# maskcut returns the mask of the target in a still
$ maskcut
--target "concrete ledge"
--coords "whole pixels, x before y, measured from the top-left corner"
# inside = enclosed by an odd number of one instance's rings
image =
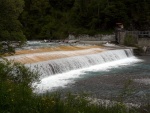
[[[107,43],[109,41],[81,41],[78,43],[87,44],[91,44],[94,45],[92,44],[97,45],[101,45]]]

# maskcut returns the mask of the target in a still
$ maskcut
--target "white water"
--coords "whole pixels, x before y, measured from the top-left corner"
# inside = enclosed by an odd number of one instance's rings
[[[63,58],[52,60],[41,62],[30,64],[25,65],[28,66],[32,68],[33,69],[38,69],[42,76],[42,77],[46,77],[52,75],[58,74],[66,72],[73,70],[75,70],[89,67],[95,65],[96,65],[104,63],[118,60],[126,58],[133,56],[133,54],[132,50],[128,49],[123,49],[125,50],[115,50],[107,51],[96,54],[85,55],[81,56],[77,56],[73,57]]]
[[[109,71],[109,69],[113,67],[113,68],[116,67],[116,68],[121,65],[129,65],[134,63],[140,61],[140,60],[133,56],[133,54],[132,50],[128,49],[123,49],[125,50],[113,50],[104,52],[97,54],[88,55],[65,58],[54,60],[47,61],[45,62],[35,63],[31,65],[32,69],[36,66],[38,65],[40,67],[40,71],[43,75],[46,78],[42,78],[40,83],[39,84],[35,83],[32,86],[37,85],[37,87],[34,92],[41,93],[46,91],[50,91],[56,88],[60,87],[64,87],[70,83],[73,83],[76,78],[79,78],[83,76],[81,75],[84,75],[86,71]]]
[[[47,77],[42,79],[40,83],[35,83],[34,86],[36,85],[37,87],[35,90],[36,93],[42,93],[47,91],[51,91],[58,88],[59,87],[65,87],[70,83],[74,83],[74,80],[77,78],[83,77],[81,76],[84,75],[86,71],[108,71],[112,68],[116,68],[122,65],[132,65],[132,64],[140,61],[142,60],[135,58],[137,57],[129,57],[131,58],[127,58],[120,60],[109,62],[97,65],[86,68],[75,70],[65,73],[63,73],[52,76]]]

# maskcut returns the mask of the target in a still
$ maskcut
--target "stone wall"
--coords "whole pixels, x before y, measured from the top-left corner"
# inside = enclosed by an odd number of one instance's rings
[[[69,40],[74,40],[87,41],[115,41],[115,35],[99,35],[101,34],[92,36],[86,35],[77,35],[79,36],[71,35],[71,33],[68,37]]]
[[[150,46],[150,38],[138,38],[138,45],[141,46]]]
[[[119,44],[124,44],[125,36],[126,36],[126,32],[125,31],[122,31],[118,32],[119,37],[118,35],[118,40]]]
[[[119,39],[119,44],[124,44],[125,37],[128,35],[131,35],[134,39],[135,42],[133,42],[139,46],[150,46],[150,37],[141,37],[143,38],[139,37],[138,31],[120,31],[122,32],[118,32],[119,37],[118,35]]]
[[[138,44],[140,46],[150,46],[150,37],[148,38],[139,38],[138,36],[138,32],[136,31],[127,31],[124,30],[117,32],[117,35],[119,44],[124,44],[125,37],[128,35],[132,35],[135,39],[135,44]],[[103,42],[108,41],[114,41],[114,42],[116,41],[115,36],[115,34],[111,35],[104,35],[100,34],[92,36],[88,35],[79,35],[77,36],[70,34],[68,37],[69,40],[73,40],[86,41],[105,41]]]

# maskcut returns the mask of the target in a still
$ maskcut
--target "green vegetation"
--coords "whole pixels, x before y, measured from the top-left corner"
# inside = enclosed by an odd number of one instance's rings
[[[5,55],[3,54],[8,54],[13,55],[15,52],[14,46],[13,48],[9,42],[1,42],[0,45],[0,56]]]
[[[141,1],[137,0],[119,0],[121,1],[115,0],[37,0],[1,0],[0,3],[0,40],[13,40],[25,41],[25,36],[28,40],[37,39],[62,39],[66,38],[70,34],[76,34],[74,35],[83,34],[87,34],[92,35],[108,31],[114,31],[115,25],[116,23],[121,22],[123,23],[126,29],[134,30],[132,29],[141,30],[149,30],[150,22],[150,1],[148,0]]]
[[[23,25],[23,29],[24,33],[28,39],[61,39],[65,38],[70,34],[76,34],[74,35],[83,34],[89,34],[91,35],[100,33],[103,31],[110,31],[108,30],[114,31],[115,25],[116,23],[121,22],[123,23],[126,29],[130,29],[131,30],[135,29],[140,30],[148,30],[150,25],[150,1],[148,0],[141,1],[137,0],[119,0],[121,1],[115,0],[37,0],[39,1],[33,0],[25,0],[25,5],[23,13],[21,14],[19,19]],[[142,11],[143,13],[140,12]]]
[[[124,45],[129,46],[137,46],[134,44],[138,43],[135,41],[137,41],[135,37],[131,35],[127,35],[126,37],[125,35],[124,44]]]
[[[22,26],[19,20],[18,19],[18,18],[22,12],[23,11],[24,1],[22,0],[0,0],[0,41],[19,41],[24,42],[25,40],[25,35],[23,35],[23,31],[21,30]]]
[[[120,102],[124,102],[124,101],[128,96],[132,95],[133,91],[133,90],[134,89],[130,88],[133,81],[133,80],[130,79],[125,82],[123,90],[120,92],[119,99]]]
[[[32,99],[34,95],[33,94],[33,89],[31,86],[33,82],[38,80],[38,75],[36,72],[32,72],[24,66],[20,64],[11,62],[8,62],[8,61],[4,59],[3,62],[1,59],[0,64],[0,112],[3,113],[9,112],[14,113],[18,113],[22,112],[22,109],[25,113],[25,111],[29,110],[33,100]]]
[[[24,1],[22,0],[0,0],[0,55],[3,54],[8,53],[12,54],[15,53],[15,49],[12,46],[12,42],[14,42],[14,41],[18,43],[19,43],[19,45],[23,44],[26,40],[26,38],[24,34],[23,35],[22,27],[23,27],[19,20],[18,19],[18,18],[22,12],[23,10],[24,5]]]

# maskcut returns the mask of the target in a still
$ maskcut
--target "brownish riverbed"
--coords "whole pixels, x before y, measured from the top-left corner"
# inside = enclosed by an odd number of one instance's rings
[[[19,62],[25,64],[35,63],[44,61],[57,59],[69,57],[79,56],[83,55],[94,54],[104,51],[101,46],[58,46],[60,47],[44,48],[37,49],[25,50],[20,50],[15,52],[17,53],[13,56],[7,58],[14,60],[15,62]]]

